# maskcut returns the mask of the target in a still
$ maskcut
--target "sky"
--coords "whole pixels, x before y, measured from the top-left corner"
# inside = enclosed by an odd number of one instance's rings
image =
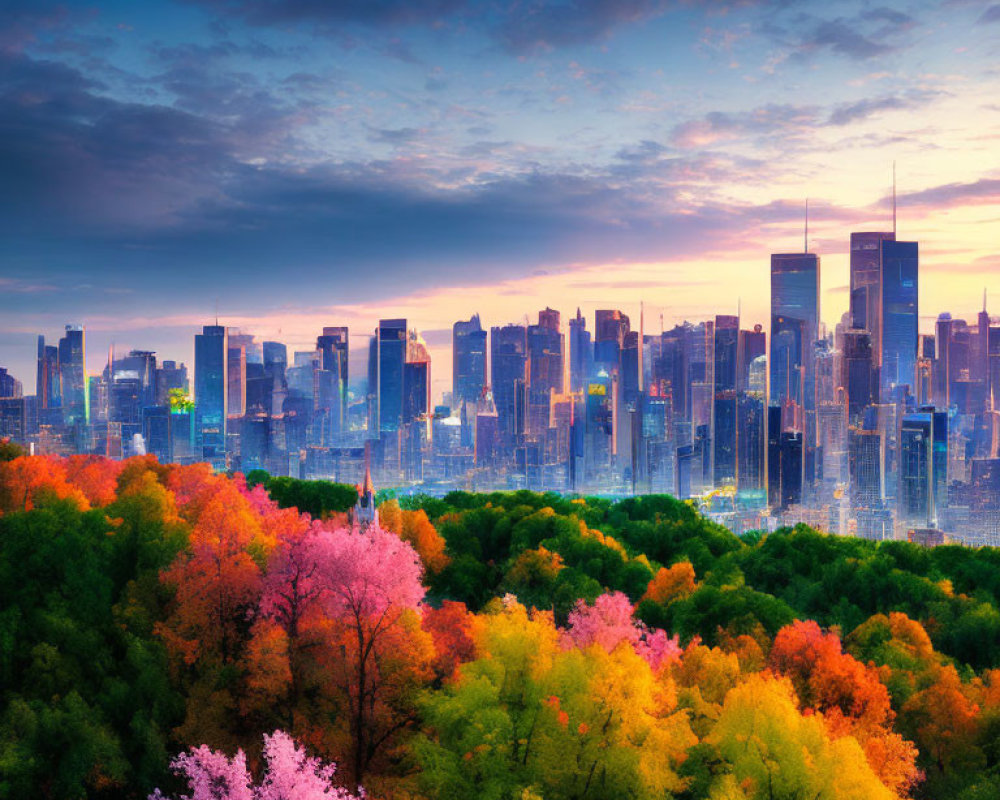
[[[565,315],[618,306],[637,323],[642,302],[647,332],[740,309],[746,326],[769,318],[769,253],[802,251],[805,198],[809,198],[808,248],[822,257],[823,319],[832,327],[847,308],[849,232],[891,228],[891,163],[897,164],[899,238],[921,242],[921,323],[928,329],[939,312],[969,317],[987,300],[1000,312],[1000,2],[943,2],[588,0],[162,0],[50,3],[44,0],[6,0],[0,7],[0,360],[34,392],[35,335],[43,333],[53,344],[67,322],[87,325],[88,369],[101,370],[109,347],[150,349],[193,366],[193,332],[213,320],[309,350],[323,325],[351,326],[354,370],[378,317],[407,317],[431,346],[435,389],[450,388],[450,325],[479,311],[485,325],[522,321],[549,305]]]

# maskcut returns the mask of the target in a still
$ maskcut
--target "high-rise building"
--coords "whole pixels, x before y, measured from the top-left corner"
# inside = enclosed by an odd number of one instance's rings
[[[713,357],[714,391],[713,397],[711,438],[713,451],[713,484],[718,487],[735,484],[737,471],[738,411],[737,386],[740,372],[739,359],[739,316],[720,315],[715,317]]]
[[[227,330],[223,325],[203,326],[203,333],[195,336],[195,400],[199,417],[204,456],[211,462],[220,462],[225,456],[228,410],[229,369],[228,364],[229,351]]]
[[[738,393],[737,422],[737,461],[736,484],[738,497],[743,505],[766,506],[766,394],[767,372],[766,356],[762,353],[754,358],[749,365],[746,384]]]
[[[936,412],[930,407],[914,413],[904,415],[901,422],[899,445],[898,508],[899,520],[902,525],[910,527],[935,527],[937,523],[937,509],[946,503],[947,469],[947,413]]]
[[[858,232],[851,234],[850,245],[850,309],[851,327],[867,331],[873,336],[873,349],[878,350],[878,336],[881,330],[881,242],[895,240],[895,232]]]
[[[4,367],[0,367],[0,398],[21,398],[23,393],[21,382],[9,374],[8,370]]]
[[[579,392],[584,390],[588,381],[592,377],[593,367],[594,351],[590,333],[586,328],[586,321],[578,308],[575,318],[569,321],[570,392]]]
[[[818,337],[818,325],[820,317],[820,258],[813,254],[776,254],[771,256],[771,336],[769,405],[782,406],[787,400],[808,410],[815,408],[813,347]]]
[[[487,333],[483,328],[478,314],[474,314],[468,321],[456,321],[453,326],[453,378],[452,387],[454,404],[460,409],[464,402],[474,409],[487,383]]]
[[[415,331],[410,331],[408,335],[404,376],[403,424],[409,423],[422,418],[427,418],[432,410],[430,394],[431,382],[431,358],[425,342]]]
[[[564,368],[563,353],[563,337],[559,329],[559,312],[547,308],[539,313],[539,324],[527,326],[526,341],[528,364],[527,431],[536,438],[544,436],[549,424],[550,397],[563,391]]]
[[[349,329],[342,327],[323,327],[323,333],[317,339],[317,349],[318,361],[315,375],[314,402],[316,412],[320,415],[325,435],[323,439],[327,441],[343,432],[346,428],[346,417],[348,402],[349,364]]]
[[[877,365],[879,371],[882,402],[890,402],[900,386],[914,387],[917,355],[918,325],[919,260],[917,243],[883,240],[881,244],[881,275],[880,332],[875,338]]]
[[[44,336],[38,335],[36,393],[39,412],[43,417],[51,410],[59,409],[61,405],[60,373],[59,368],[58,347],[46,345]]]
[[[65,424],[70,425],[78,423],[86,424],[88,420],[87,380],[85,366],[85,332],[83,326],[67,325],[65,329],[65,336],[59,341],[58,350],[62,410]]]
[[[519,408],[523,415],[524,405],[523,397],[527,383],[527,330],[525,326],[511,324],[501,327],[492,327],[491,332],[491,376],[492,392],[497,414],[500,437],[507,443],[513,443],[524,431],[524,418],[518,414]]]
[[[771,321],[769,406],[781,408],[780,422],[781,430],[775,441],[777,465],[769,454],[769,473],[775,469],[802,469],[801,474],[795,476],[783,474],[778,476],[781,488],[776,497],[783,507],[800,501],[803,487],[811,486],[815,478],[816,422],[816,361],[815,348],[819,335],[820,303],[820,259],[816,254],[776,254],[771,256]],[[769,412],[769,426],[776,418]],[[798,433],[797,437],[783,434]]]
[[[382,319],[379,323],[370,344],[368,373],[370,406],[369,423],[369,434],[378,438],[383,433],[399,431],[403,421],[404,373],[407,349],[407,323],[405,319]]]
[[[843,350],[841,356],[841,384],[845,391],[847,406],[847,420],[849,425],[858,425],[862,419],[865,409],[877,401],[878,387],[872,344],[872,336],[867,330],[851,329],[844,332],[843,339]]]
[[[610,374],[620,369],[620,353],[627,335],[630,330],[629,317],[618,310],[598,310],[595,315],[594,356],[595,364],[604,369]]]

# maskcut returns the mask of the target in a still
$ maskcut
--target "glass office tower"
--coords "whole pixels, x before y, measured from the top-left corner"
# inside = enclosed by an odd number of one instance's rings
[[[918,242],[882,241],[881,246],[881,330],[876,342],[883,403],[890,401],[895,387],[914,386],[917,355],[919,271]]]
[[[815,409],[814,369],[813,346],[818,337],[818,325],[820,314],[820,258],[813,254],[774,254],[771,258],[771,314],[770,405],[781,406],[788,400],[808,410]]]
[[[211,462],[224,461],[227,428],[228,388],[228,333],[224,326],[203,326],[203,333],[195,336],[195,400],[200,421],[204,457]]]
[[[370,345],[369,370],[370,423],[369,430],[372,434],[379,435],[383,432],[394,432],[400,429],[403,417],[404,371],[407,348],[407,323],[405,319],[385,319],[380,321]]]
[[[487,333],[483,328],[478,314],[474,314],[468,321],[456,321],[453,326],[453,402],[459,409],[464,402],[474,407],[481,396],[487,381]]]

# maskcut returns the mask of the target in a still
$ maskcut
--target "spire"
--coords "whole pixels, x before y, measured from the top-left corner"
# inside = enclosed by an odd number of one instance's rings
[[[804,254],[808,254],[808,233],[809,211],[809,200],[807,196],[805,200],[805,208],[804,231]]]
[[[893,232],[895,238],[897,227],[897,211],[896,188],[896,163],[894,159],[892,169],[892,210]]]
[[[640,328],[638,346],[638,386],[640,394],[643,392],[643,376],[644,364],[643,360],[644,346],[644,302],[640,301]]]
[[[987,289],[988,288],[984,287],[983,292],[983,314],[987,313]]]
[[[365,470],[362,490],[365,495],[374,495],[374,490],[370,467],[370,441],[366,441],[365,446]]]

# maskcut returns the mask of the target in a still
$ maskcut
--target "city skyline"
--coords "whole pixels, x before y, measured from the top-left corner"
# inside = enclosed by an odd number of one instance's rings
[[[923,313],[921,331],[930,331],[939,310],[972,319],[994,270],[1000,183],[993,155],[1000,126],[1000,75],[992,57],[1000,32],[1000,10],[990,3],[794,4],[572,3],[540,6],[521,18],[505,7],[453,2],[378,6],[284,4],[247,3],[14,3],[0,45],[5,200],[3,269],[0,275],[0,361],[23,381],[33,370],[35,332],[61,330],[65,321],[86,324],[90,353],[145,346],[170,359],[192,361],[191,334],[214,317],[302,350],[325,325],[372,330],[380,317],[404,317],[424,333],[436,364],[435,393],[444,385],[451,322],[478,310],[486,327],[519,320],[526,310],[555,304],[565,316],[615,306],[636,317],[644,300],[648,327],[736,311],[768,327],[767,255],[800,249],[804,198],[811,197],[810,250],[822,258],[822,319],[831,329],[848,305],[849,232],[889,229],[891,164],[897,161],[900,238],[921,242]]]

